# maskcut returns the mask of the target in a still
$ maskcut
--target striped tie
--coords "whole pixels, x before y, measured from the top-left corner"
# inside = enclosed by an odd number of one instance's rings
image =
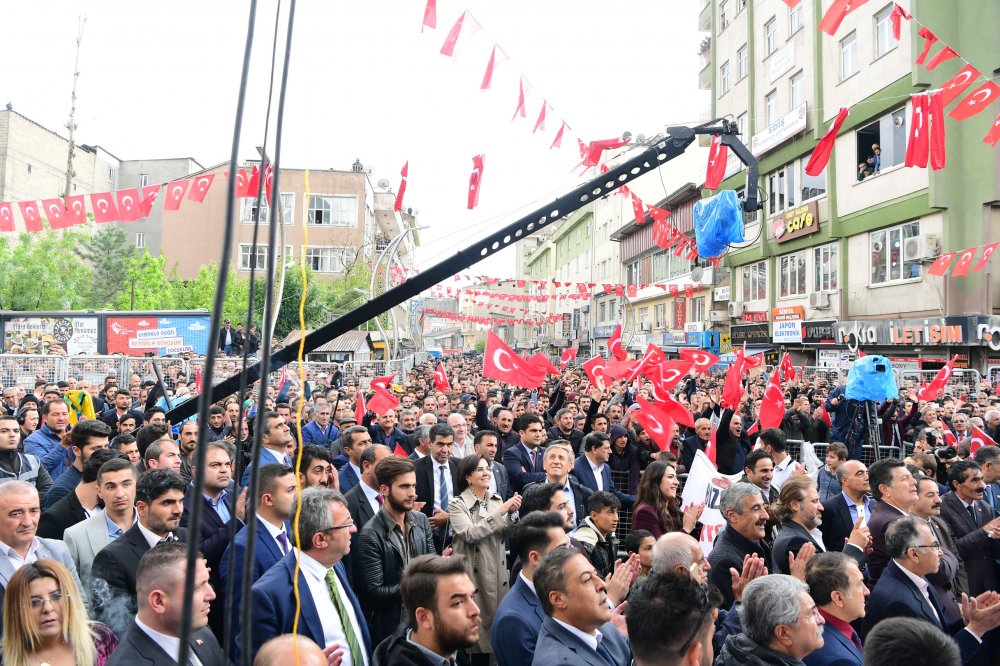
[[[354,666],[363,666],[364,658],[348,612],[339,591],[336,573],[333,569],[327,569],[326,580],[333,603],[337,611],[347,643],[347,648]]]

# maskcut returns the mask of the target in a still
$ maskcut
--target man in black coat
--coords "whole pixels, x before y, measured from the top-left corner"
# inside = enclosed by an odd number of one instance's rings
[[[735,600],[730,569],[742,570],[745,556],[755,554],[771,562],[771,549],[763,542],[768,515],[760,488],[750,483],[738,482],[731,485],[722,492],[719,507],[726,521],[726,527],[719,535],[708,559],[711,566],[710,580],[723,593],[723,608],[730,608]]]
[[[361,529],[371,520],[384,503],[384,499],[380,493],[375,474],[375,468],[378,462],[392,454],[385,445],[376,444],[368,447],[361,453],[359,461],[362,472],[359,482],[349,491],[344,496],[348,510],[357,529],[351,536],[351,552],[343,558],[344,565],[348,575],[352,577],[352,556],[356,552]]]
[[[871,491],[867,467],[861,461],[849,460],[840,465],[835,473],[843,491],[823,502],[823,520],[819,527],[827,551],[841,551],[859,519],[866,524],[871,514],[874,502],[867,493]]]
[[[959,460],[953,463],[949,471],[948,480],[952,491],[942,496],[941,517],[951,530],[967,573],[969,592],[974,597],[988,590],[997,590],[998,579],[995,561],[1000,555],[1000,518],[994,518],[992,510],[982,499],[985,485],[981,469],[975,462]]]
[[[457,495],[457,463],[451,456],[451,448],[454,442],[454,430],[449,426],[441,424],[432,425],[429,433],[431,441],[429,455],[415,462],[417,502],[424,502],[421,511],[428,517],[431,527],[434,531],[434,540],[438,554],[442,553],[450,541],[450,525],[448,507],[450,500]]]

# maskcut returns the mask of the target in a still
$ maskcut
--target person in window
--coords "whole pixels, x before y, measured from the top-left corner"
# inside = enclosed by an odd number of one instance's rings
[[[857,181],[863,181],[867,177],[871,175],[871,171],[867,162],[859,163],[858,168]]]
[[[873,144],[872,147],[873,153],[873,157],[869,160],[872,164],[872,171],[874,175],[880,173],[881,161],[881,152],[879,144]]]

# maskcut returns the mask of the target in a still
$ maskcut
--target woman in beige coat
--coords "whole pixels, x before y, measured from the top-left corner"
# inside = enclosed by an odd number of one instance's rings
[[[512,516],[520,509],[521,497],[517,493],[505,503],[499,495],[489,491],[492,475],[489,462],[478,453],[464,458],[459,462],[457,478],[460,494],[452,499],[449,505],[450,524],[454,532],[453,548],[455,553],[464,555],[471,569],[470,575],[477,589],[475,600],[480,609],[482,622],[478,645],[473,651],[486,657],[491,652],[491,627],[498,605],[508,590],[508,571],[505,554],[505,539],[512,525]],[[483,659],[474,657],[473,664]]]

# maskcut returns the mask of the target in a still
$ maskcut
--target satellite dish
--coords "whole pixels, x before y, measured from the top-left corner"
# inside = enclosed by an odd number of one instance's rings
[[[377,182],[377,186],[380,188],[389,188],[390,184],[389,180],[385,179],[381,179]]]
[[[632,133],[629,131],[625,131],[622,136],[622,140],[625,141],[629,141],[632,137]]]
[[[704,276],[704,269],[700,266],[694,266],[691,271],[691,279],[693,282],[700,283]]]

